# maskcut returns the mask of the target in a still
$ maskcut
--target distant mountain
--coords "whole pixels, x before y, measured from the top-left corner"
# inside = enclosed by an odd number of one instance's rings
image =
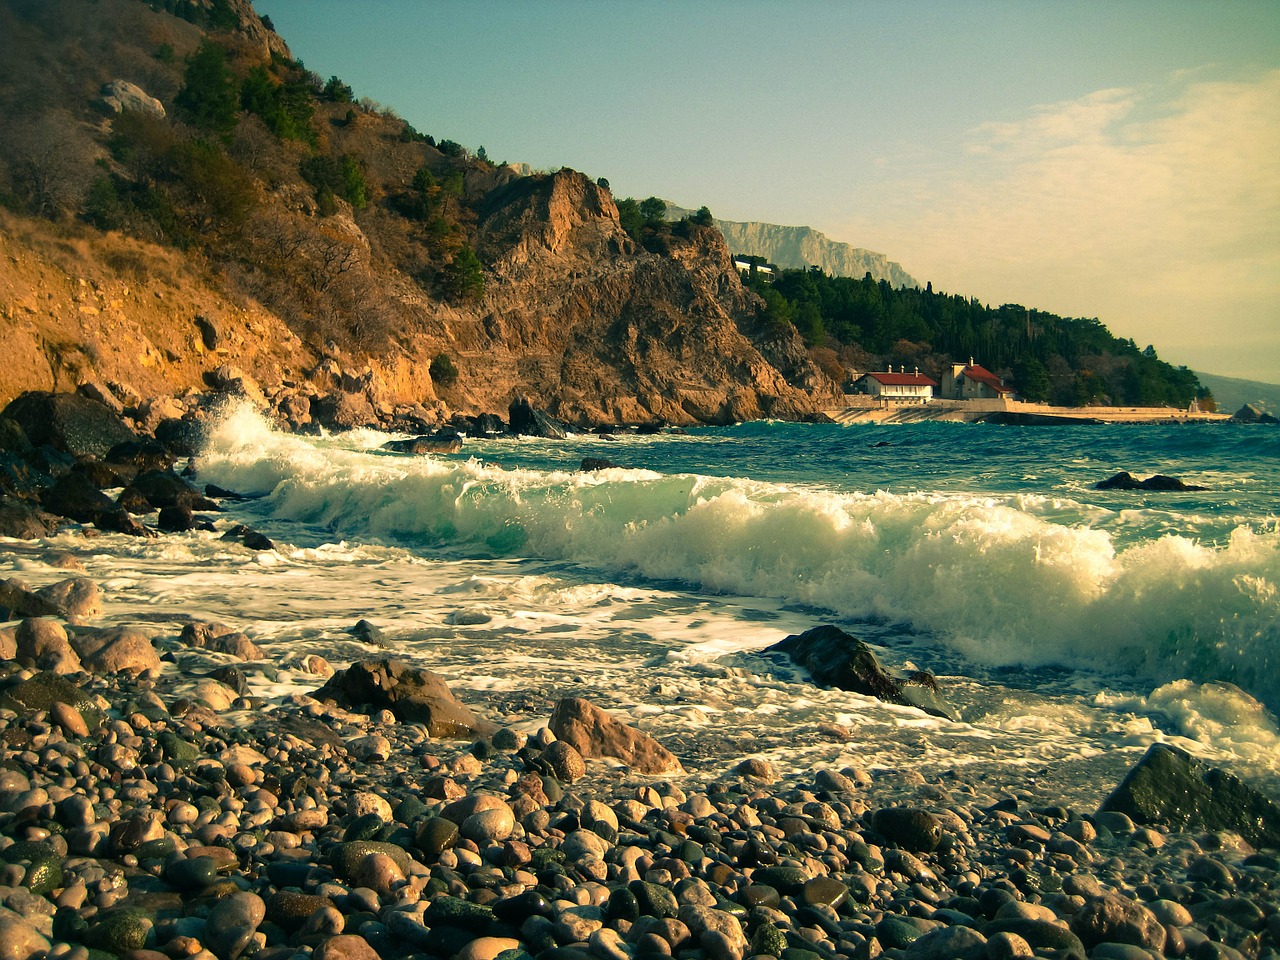
[[[895,262],[890,260],[883,254],[834,240],[808,226],[788,226],[759,222],[737,222],[717,219],[716,223],[734,254],[761,256],[783,268],[800,268],[816,265],[829,275],[862,278],[868,271],[875,280],[886,280],[894,287],[921,287],[920,283]],[[679,219],[695,211],[668,203],[668,219]]]
[[[1233,413],[1246,404],[1273,415],[1280,414],[1280,385],[1220,376],[1196,372],[1196,376],[1202,385],[1210,389],[1222,412]]]

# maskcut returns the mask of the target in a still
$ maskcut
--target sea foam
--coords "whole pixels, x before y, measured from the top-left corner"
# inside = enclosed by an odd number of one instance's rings
[[[579,563],[609,574],[686,582],[707,591],[764,597],[823,608],[840,617],[898,620],[930,633],[978,663],[1064,666],[1139,676],[1153,683],[1231,681],[1272,706],[1280,703],[1280,677],[1274,656],[1280,645],[1280,532],[1239,527],[1218,547],[1171,533],[1118,546],[1110,531],[1063,517],[1089,517],[1097,509],[1058,498],[980,496],[968,493],[857,494],[731,478],[617,469],[593,473],[499,469],[481,462],[388,455],[374,449],[382,435],[313,440],[279,434],[245,408],[236,408],[215,426],[197,466],[202,478],[241,492],[267,495],[256,508],[266,522],[293,521],[339,539],[387,543],[417,551],[452,550],[475,556],[526,556]]]

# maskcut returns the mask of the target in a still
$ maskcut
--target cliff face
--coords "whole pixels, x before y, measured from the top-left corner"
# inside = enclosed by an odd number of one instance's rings
[[[309,142],[272,137],[259,118],[242,112],[232,136],[205,144],[228,203],[220,206],[181,182],[182,168],[172,164],[161,177],[140,171],[117,141],[132,136],[160,158],[193,156],[183,146],[197,136],[174,107],[186,60],[206,35],[225,49],[236,80],[261,64],[282,72],[279,83],[299,78],[282,40],[263,25],[246,0],[175,0],[170,14],[137,0],[65,0],[56,7],[28,4],[0,10],[0,35],[24,37],[22,70],[0,71],[0,129],[15,102],[40,85],[46,60],[66,67],[43,91],[48,106],[37,127],[18,127],[0,142],[0,182],[6,178],[19,211],[0,211],[0,348],[20,362],[0,366],[0,404],[26,389],[72,389],[88,380],[118,386],[118,394],[148,396],[202,389],[217,366],[235,365],[254,378],[276,409],[337,391],[357,396],[347,407],[386,420],[397,410],[422,418],[504,411],[516,394],[574,423],[623,422],[718,423],[765,416],[799,418],[832,404],[837,388],[810,361],[797,334],[766,331],[757,297],[743,289],[719,231],[690,226],[647,251],[625,234],[610,193],[573,170],[527,177],[436,144],[390,113],[322,98],[315,77]],[[167,111],[141,125],[95,107],[101,84],[115,77],[137,83]],[[320,199],[314,179],[352,160],[362,175],[362,200]],[[193,225],[179,239],[135,205],[145,175],[160,185],[177,222]],[[107,182],[126,205],[114,230],[89,226],[84,197]],[[461,254],[474,250],[484,292],[460,294],[449,282]],[[49,190],[25,174],[39,156],[70,158]],[[456,380],[434,382],[430,362],[443,354],[458,369]]]
[[[760,255],[783,268],[799,268],[815,265],[830,275],[860,278],[869,272],[875,280],[887,280],[894,287],[920,287],[919,283],[897,263],[888,259],[884,254],[838,242],[807,226],[786,226],[757,222],[716,221],[733,253]]]

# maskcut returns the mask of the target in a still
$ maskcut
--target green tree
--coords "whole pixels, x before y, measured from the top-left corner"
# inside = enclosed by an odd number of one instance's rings
[[[689,217],[691,223],[699,226],[708,227],[713,227],[716,221],[708,207],[704,205],[698,209],[698,211]]]
[[[322,89],[322,96],[326,101],[340,103],[354,103],[354,90],[336,76],[331,76]]]
[[[441,353],[433,358],[429,367],[429,372],[434,383],[445,386],[451,386],[457,381],[459,373],[456,366],[447,354]]]
[[[610,189],[610,183],[608,179],[604,177],[599,177],[596,182],[598,187],[607,191]]]
[[[1048,371],[1042,362],[1028,355],[1013,365],[1013,377],[1014,385],[1023,399],[1034,402],[1043,402],[1049,399],[1051,386]]]
[[[633,198],[625,198],[617,201],[620,223],[625,232],[634,240],[638,242],[641,238],[645,222],[645,218],[641,212],[639,203]]]
[[[456,252],[444,274],[445,286],[449,294],[458,300],[477,300],[483,295],[485,283],[482,264],[472,247],[464,244]]]
[[[226,62],[226,51],[222,46],[205,39],[187,62],[183,85],[173,101],[181,117],[197,129],[222,136],[229,134],[235,127],[238,120],[239,97]]]
[[[650,196],[639,203],[639,211],[644,221],[644,226],[652,228],[665,223],[666,212],[667,208],[665,202],[659,198]]]

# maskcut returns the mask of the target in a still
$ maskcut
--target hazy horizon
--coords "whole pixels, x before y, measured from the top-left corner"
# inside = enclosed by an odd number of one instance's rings
[[[610,181],[615,196],[662,196],[694,207],[706,204],[721,219],[809,226],[838,241],[884,253],[922,283],[994,304],[1018,303],[1068,316],[1097,317],[1118,336],[1155,346],[1165,361],[1225,376],[1280,384],[1280,13],[1270,0],[1223,3],[1076,2],[1065,4],[905,2],[631,4],[382,0],[356,6],[332,0],[256,0],[297,56],[324,78],[336,74],[364,95],[392,108],[421,131],[542,170],[567,166]]]

